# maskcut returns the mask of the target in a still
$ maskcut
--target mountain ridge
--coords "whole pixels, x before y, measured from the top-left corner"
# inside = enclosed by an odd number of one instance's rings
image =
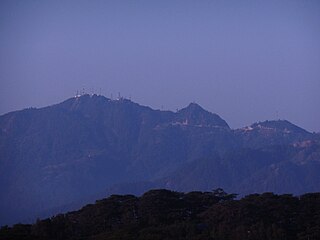
[[[230,128],[226,122],[218,114],[208,111],[201,107],[198,103],[192,102],[185,107],[175,112],[170,110],[164,110],[154,109],[150,107],[143,105],[137,103],[125,98],[121,97],[113,100],[102,95],[92,94],[84,94],[72,97],[59,103],[54,104],[47,106],[38,108],[34,107],[25,108],[20,110],[16,110],[0,115],[0,118],[4,117],[8,115],[21,112],[36,111],[42,111],[58,107],[62,107],[68,110],[76,110],[77,104],[85,104],[85,100],[92,99],[90,100],[95,100],[95,103],[104,103],[108,102],[116,104],[122,104],[120,103],[130,104],[153,111],[167,113],[172,115],[177,114],[185,116],[193,112],[198,112],[200,111],[208,115],[212,115],[221,119],[222,121],[222,125],[232,130],[239,130],[249,131],[256,127],[262,127],[267,128],[267,125],[273,125],[279,123],[278,127],[286,125],[292,128],[298,129],[305,132],[312,133],[284,119],[272,120],[259,121],[243,127],[235,128]]]
[[[238,174],[236,170],[241,169],[254,179],[270,179],[273,173],[270,165],[263,166],[255,163],[260,157],[272,159],[274,155],[281,154],[289,158],[294,167],[291,173],[279,172],[290,176],[285,179],[292,179],[291,175],[300,174],[311,187],[307,189],[318,190],[317,178],[312,174],[314,181],[306,179],[307,173],[318,169],[318,149],[319,135],[310,133],[287,121],[274,121],[252,124],[249,129],[231,129],[219,115],[211,113],[194,103],[176,112],[155,110],[149,107],[140,105],[124,98],[113,100],[97,95],[84,95],[70,98],[61,103],[38,109],[32,108],[13,112],[0,116],[0,186],[3,190],[0,194],[0,217],[6,223],[25,218],[36,212],[45,212],[49,209],[55,209],[73,202],[107,191],[114,186],[124,183],[138,183],[145,182],[147,187],[156,183],[167,188],[171,186],[162,184],[165,179],[170,179],[178,190],[184,183],[188,183],[183,190],[190,190],[192,184],[195,188],[223,187],[228,190],[228,182],[233,181],[231,190],[244,191],[252,180],[246,179],[244,174]],[[279,179],[274,185],[281,193],[286,189]],[[186,181],[190,175],[194,177],[190,181]],[[243,187],[235,187],[240,181]],[[139,190],[139,184],[134,186],[131,187]],[[209,182],[205,187],[201,181]],[[210,172],[215,172],[215,176],[211,177]],[[257,185],[262,184],[262,180],[258,180]],[[255,156],[255,150],[260,153]],[[300,152],[295,149],[302,148]],[[234,157],[238,155],[242,158]]]

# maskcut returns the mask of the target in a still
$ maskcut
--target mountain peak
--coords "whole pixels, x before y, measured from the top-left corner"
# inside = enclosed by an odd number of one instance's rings
[[[55,105],[53,106],[60,107],[61,107],[68,110],[74,111],[78,111],[91,112],[94,110],[100,111],[107,108],[132,106],[137,107],[144,107],[128,99],[122,97],[115,99],[110,99],[102,95],[92,94],[85,94],[81,95],[77,95],[64,101],[64,102]]]
[[[187,106],[188,107],[183,108],[177,112],[180,113],[184,113],[182,114],[188,113],[193,114],[198,113],[209,114],[213,114],[209,112],[203,108],[198,104],[194,102],[193,102],[191,103]]]
[[[198,104],[194,102],[190,103],[186,108],[183,109],[187,109],[191,111],[197,110],[206,111],[205,109],[204,109]]]
[[[307,131],[286,120],[268,120],[266,121],[260,122],[252,124],[251,127],[252,128],[275,129],[274,130],[282,131],[286,133],[296,132],[297,133],[307,133]]]
[[[186,107],[178,111],[176,120],[188,123],[188,125],[201,126],[214,127],[218,127],[229,128],[228,124],[218,115],[210,112],[204,109],[199,105],[196,103],[192,102]]]

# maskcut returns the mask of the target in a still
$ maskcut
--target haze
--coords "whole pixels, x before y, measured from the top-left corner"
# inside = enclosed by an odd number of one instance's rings
[[[108,97],[115,96],[120,92],[122,96],[131,97],[133,101],[159,109],[177,110],[192,102],[197,102],[208,110],[218,114],[228,122],[232,128],[242,127],[257,121],[269,119],[286,119],[310,131],[320,132],[320,90],[320,2],[316,0],[260,1],[120,1],[10,1],[1,0],[0,8],[0,114],[28,107],[39,107],[57,103],[75,95],[77,91],[85,88],[87,92],[100,93]]]

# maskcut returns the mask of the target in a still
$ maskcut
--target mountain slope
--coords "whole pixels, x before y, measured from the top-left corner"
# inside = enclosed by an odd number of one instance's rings
[[[208,191],[217,187],[221,187],[231,192],[236,192],[242,195],[257,192],[270,192],[299,194],[307,192],[312,192],[319,191],[320,176],[317,174],[320,170],[320,143],[313,143],[312,146],[305,147],[283,146],[270,147],[261,149],[242,149],[230,152],[222,157],[217,157],[206,159],[200,159],[191,163],[187,164],[169,177],[162,180],[164,186],[176,190],[183,191],[187,189]]]
[[[225,121],[216,114],[210,113],[194,103],[176,112],[154,110],[125,99],[111,100],[102,96],[92,95],[84,95],[71,98],[59,104],[39,109],[27,109],[6,114],[0,117],[0,186],[2,190],[0,194],[0,224],[14,222],[30,218],[44,212],[81,201],[102,195],[109,189],[131,192],[141,192],[156,185],[186,191],[193,189],[206,189],[224,187],[238,193],[267,190],[281,192],[287,191],[291,185],[299,185],[299,193],[303,192],[303,185],[308,184],[305,189],[318,190],[320,185],[314,171],[318,169],[318,147],[313,143],[319,139],[318,134],[312,134],[286,121],[270,121],[254,124],[247,128],[232,130]],[[273,164],[281,169],[281,178],[273,183]],[[295,181],[288,180],[286,185],[282,184],[283,179],[294,179],[295,176],[302,176],[300,185]],[[266,187],[262,187],[264,179],[268,179]]]
[[[210,155],[214,149],[221,151],[230,146],[226,142],[232,139],[232,134],[227,124],[219,117],[193,105],[175,113],[167,111],[157,111],[137,104],[125,99],[121,99],[113,101],[102,96],[92,95],[84,95],[79,97],[71,98],[59,104],[39,109],[27,109],[6,114],[0,117],[0,182],[1,188],[0,201],[1,219],[6,219],[6,216],[28,215],[36,211],[40,211],[66,204],[102,191],[107,187],[119,182],[149,180],[153,178],[162,177],[173,171],[185,162],[191,161],[199,155]],[[200,141],[210,131],[207,143]],[[225,140],[221,140],[219,135],[226,135]],[[196,117],[201,117],[198,122]],[[208,149],[209,144],[213,149]],[[200,127],[200,123],[205,126]]]
[[[267,192],[299,194],[310,192],[315,192],[320,190],[320,177],[318,173],[320,170],[320,142],[311,142],[307,146],[293,145],[279,145],[256,149],[244,148],[234,149],[222,155],[215,154],[210,157],[201,158],[183,165],[167,177],[157,179],[152,181],[142,182],[117,184],[108,189],[107,194],[115,193],[122,194],[126,193],[139,194],[149,189],[156,188],[165,188],[180,191],[188,191],[192,190],[209,191],[216,188],[221,187],[229,192],[236,192],[243,196],[244,194]]]

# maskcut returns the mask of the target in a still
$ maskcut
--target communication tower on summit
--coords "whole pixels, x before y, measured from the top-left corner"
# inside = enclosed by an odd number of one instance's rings
[[[117,100],[123,100],[125,98],[121,97],[121,96],[120,92],[118,92],[118,95]]]

